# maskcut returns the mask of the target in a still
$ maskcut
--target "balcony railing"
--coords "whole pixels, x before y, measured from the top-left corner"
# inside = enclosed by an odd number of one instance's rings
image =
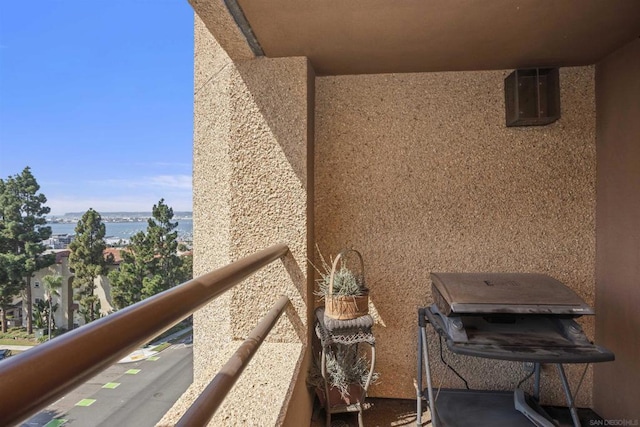
[[[263,267],[287,254],[289,248],[283,244],[278,244],[234,262],[226,266],[194,279],[77,329],[4,361],[0,365],[0,425],[14,425],[26,419],[124,357],[134,350],[186,318],[205,305]],[[288,304],[288,297],[282,297],[260,323],[181,420],[179,425],[204,425],[212,416],[247,364]]]

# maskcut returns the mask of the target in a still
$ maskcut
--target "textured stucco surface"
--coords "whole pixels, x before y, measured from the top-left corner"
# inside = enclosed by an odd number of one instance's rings
[[[539,127],[505,128],[503,80],[510,71],[373,75],[325,77],[316,78],[315,201],[316,240],[323,254],[334,256],[342,247],[356,247],[364,256],[371,301],[377,311],[380,323],[375,327],[381,383],[371,388],[373,396],[415,398],[417,308],[432,303],[429,274],[434,271],[542,272],[565,282],[590,304],[594,305],[595,213],[595,108],[593,67],[560,69],[562,118],[550,126]],[[469,380],[470,387],[513,389],[524,374],[521,364],[447,355],[449,362]],[[555,369],[543,369],[543,399],[564,404]],[[434,385],[461,387],[462,383],[439,362],[434,363]],[[589,371],[577,399],[579,405],[590,404],[591,375]],[[574,389],[582,373],[582,365],[567,368]],[[589,336],[593,338],[593,320],[582,321]],[[437,343],[431,333],[431,348],[437,359]]]
[[[216,43],[224,49],[229,57],[235,61],[242,60],[248,60],[255,57],[245,37],[235,22],[223,0],[188,0],[197,15],[197,20],[203,25],[216,35],[217,38]],[[206,37],[204,33],[200,34]],[[198,44],[197,38],[195,43]]]
[[[213,427],[226,426],[277,426],[285,414],[281,413],[291,385],[292,373],[297,371],[302,359],[302,345],[293,343],[264,343],[247,367],[208,425]],[[230,342],[219,347],[214,357],[206,362],[205,371],[194,377],[193,383],[183,395],[178,403],[186,408],[189,404],[197,399],[216,373],[236,351],[239,343]],[[185,409],[179,410],[178,405],[170,411],[155,425],[163,427],[174,426],[181,417]]]
[[[303,332],[306,315],[306,216],[307,64],[304,58],[277,60],[258,60],[233,63],[199,21],[196,25],[197,41],[196,67],[203,71],[196,74],[195,94],[194,169],[194,270],[197,276],[276,243],[287,243],[292,255],[265,268],[231,291],[228,296],[204,309],[195,316],[196,322],[206,322],[196,332],[196,340],[201,338],[212,343],[197,345],[196,359],[210,355],[199,353],[206,347],[216,351],[215,341],[243,338],[282,293],[288,295],[296,309]],[[301,332],[295,328],[279,329],[288,322],[281,322],[272,334],[277,340],[296,342]]]
[[[640,39],[636,39],[598,64],[596,71],[596,84],[598,113],[597,122],[598,181],[597,194],[597,240],[596,287],[597,305],[596,337],[600,343],[615,352],[616,362],[597,365],[594,369],[594,408],[606,419],[640,420],[640,320],[638,309],[640,305],[640,123]]]
[[[264,268],[194,315],[194,378],[198,379],[166,416],[173,419],[187,407],[204,381],[209,382],[221,362],[245,338],[281,295],[287,295],[292,303],[266,339],[271,343],[253,363],[255,367],[245,372],[241,380],[247,385],[226,404],[210,425],[271,425],[284,414],[281,409],[294,390],[306,392],[294,384],[304,380],[302,363],[307,339],[307,295],[310,290],[307,282],[308,209],[307,187],[313,182],[307,173],[307,146],[312,143],[313,133],[308,128],[314,121],[309,119],[308,98],[314,88],[306,58],[262,59],[234,62],[211,35],[200,18],[196,16],[195,29],[194,183],[194,275],[200,275],[277,243],[286,243],[291,251],[288,255]],[[261,396],[241,394],[247,388],[255,388]]]
[[[270,60],[266,59],[237,63],[231,83],[230,151],[231,179],[230,251],[236,257],[248,255],[259,249],[281,242],[288,245],[293,256],[266,268],[234,289],[231,314],[232,332],[234,338],[243,337],[255,324],[257,314],[267,312],[279,295],[285,294],[290,297],[301,321],[306,325],[306,300],[307,196],[306,192],[307,130],[307,62],[303,57],[283,60]],[[299,334],[306,336],[306,327],[286,331],[280,328],[281,322],[271,334],[276,339],[296,343]]]

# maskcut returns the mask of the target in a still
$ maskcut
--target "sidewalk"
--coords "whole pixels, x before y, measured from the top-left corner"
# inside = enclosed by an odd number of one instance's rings
[[[129,355],[116,363],[127,363],[142,360],[152,356],[158,353],[150,349],[165,342],[169,342],[174,339],[183,335],[187,335],[192,331],[192,327],[190,326],[154,342],[146,347],[134,351]],[[13,345],[0,345],[0,349],[8,349],[14,351],[26,351],[37,346]]]
[[[154,355],[158,353],[157,351],[153,351],[147,348],[143,348],[134,351],[130,354],[124,358],[118,361],[117,363],[126,363],[138,361],[145,359]],[[1,345],[0,348],[23,352],[35,347],[37,346],[6,345]]]
[[[143,360],[149,357],[153,356],[159,352],[151,350],[153,348],[164,343],[169,342],[174,339],[181,336],[189,334],[189,332],[192,332],[192,327],[187,327],[161,339],[153,342],[145,347],[134,351],[126,357],[116,363],[129,363],[138,361]]]
[[[152,342],[151,346],[156,346],[166,342],[168,342],[178,337],[183,335],[187,335],[190,332],[192,332],[192,326],[188,326],[188,327],[178,331],[168,336],[164,337],[163,338]]]
[[[25,351],[34,347],[36,346],[13,345],[8,345],[0,344],[0,348],[2,349],[6,349],[20,351]]]
[[[146,359],[158,353],[157,351],[153,351],[149,349],[138,349],[133,352],[124,358],[118,361],[117,363],[128,363],[135,362]]]

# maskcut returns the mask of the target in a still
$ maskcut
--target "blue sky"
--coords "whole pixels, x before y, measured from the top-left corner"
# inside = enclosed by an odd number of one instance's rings
[[[0,0],[0,177],[4,179],[30,166],[46,197],[53,214],[85,211],[92,207],[100,212],[119,211],[149,211],[161,198],[176,211],[191,210],[193,79],[193,11],[187,0],[38,0],[30,2]]]

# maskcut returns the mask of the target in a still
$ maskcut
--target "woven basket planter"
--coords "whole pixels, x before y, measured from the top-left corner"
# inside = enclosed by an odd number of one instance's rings
[[[357,318],[368,314],[368,302],[369,300],[368,291],[365,286],[364,277],[364,265],[362,257],[360,253],[353,249],[345,249],[338,254],[333,262],[329,287],[329,292],[325,297],[325,315],[331,318],[339,320],[348,320]],[[359,261],[360,273],[356,275],[362,285],[363,289],[362,295],[354,296],[334,295],[334,278],[339,261],[350,253],[354,253],[357,257]]]
[[[361,296],[327,296],[325,303],[325,315],[336,320],[348,320],[357,318],[368,314],[368,295],[363,295]]]

